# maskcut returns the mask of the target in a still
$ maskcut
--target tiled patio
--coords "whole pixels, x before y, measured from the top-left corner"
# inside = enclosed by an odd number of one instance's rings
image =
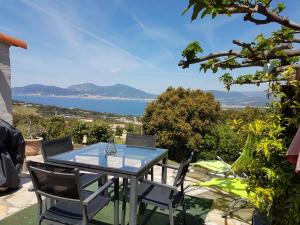
[[[246,221],[250,221],[251,209],[247,209],[241,210],[231,218],[224,219],[220,217],[232,199],[231,197],[224,193],[220,192],[216,192],[215,190],[207,188],[200,188],[192,187],[188,189],[188,195],[195,196],[203,198],[211,199],[213,200],[213,204],[210,212],[206,215],[205,222],[206,225],[245,225],[250,223],[243,222],[240,220]],[[22,187],[18,191],[10,193],[0,194],[0,225],[2,219],[15,213],[36,203],[36,198],[35,193],[27,190],[31,187],[31,182],[28,173],[23,173],[21,178],[22,182]],[[174,178],[174,171],[168,168],[168,183],[171,184]],[[160,167],[154,167],[155,180],[160,181]],[[197,180],[187,176],[185,185],[193,185]],[[27,160],[42,161],[41,155],[38,156],[28,157],[27,156]]]

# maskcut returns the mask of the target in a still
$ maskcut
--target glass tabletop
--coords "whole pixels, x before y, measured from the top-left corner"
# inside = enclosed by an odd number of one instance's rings
[[[76,166],[91,168],[108,171],[123,173],[135,174],[140,172],[147,167],[153,165],[159,161],[163,158],[167,156],[167,150],[159,148],[153,149],[140,148],[136,147],[131,147],[124,145],[115,144],[117,152],[114,154],[108,155],[106,152],[107,143],[102,142],[79,149],[48,157],[48,161],[51,162],[61,163]]]

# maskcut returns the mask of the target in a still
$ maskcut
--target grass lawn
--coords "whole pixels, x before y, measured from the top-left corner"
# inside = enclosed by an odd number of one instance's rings
[[[186,208],[185,216],[186,224],[191,225],[199,225],[204,224],[204,220],[206,215],[209,211],[212,204],[212,200],[208,199],[187,196],[185,200]],[[0,225],[37,225],[37,205],[32,206],[27,208],[0,221]],[[169,215],[167,210],[162,211],[153,207],[149,205],[145,211],[145,213],[141,215],[138,215],[138,224],[143,225],[169,225]],[[101,211],[95,216],[93,221],[91,221],[90,225],[106,225],[113,224],[113,203],[111,203]],[[176,213],[175,224],[184,224],[184,211],[183,213],[180,206]],[[129,209],[127,207],[127,214],[126,218],[128,218],[128,213]],[[121,209],[120,212],[121,215]]]
[[[28,107],[21,105],[13,105],[13,113],[15,113],[25,115],[39,115],[38,111],[37,113],[37,108],[33,107]]]

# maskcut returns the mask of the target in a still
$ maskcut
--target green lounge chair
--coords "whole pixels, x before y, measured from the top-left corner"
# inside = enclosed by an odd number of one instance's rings
[[[243,208],[245,208],[248,204],[247,184],[246,181],[247,176],[245,173],[241,173],[243,166],[239,165],[241,161],[245,161],[245,158],[249,159],[251,157],[246,157],[250,155],[248,151],[243,151],[240,157],[231,165],[226,163],[221,157],[217,156],[218,160],[199,161],[193,164],[194,166],[204,168],[213,172],[213,173],[219,177],[215,177],[208,181],[204,182],[199,182],[196,186],[217,188],[217,189],[221,190],[230,194],[234,197],[234,201],[232,202],[230,206],[222,215],[223,219],[224,218]],[[221,178],[220,175],[224,175]],[[240,175],[237,174],[238,171]]]

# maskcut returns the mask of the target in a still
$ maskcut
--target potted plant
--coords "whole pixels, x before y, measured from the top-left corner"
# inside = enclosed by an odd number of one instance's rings
[[[43,133],[43,127],[42,125],[38,123],[33,125],[31,121],[29,121],[28,126],[24,128],[22,133],[23,133],[25,141],[25,155],[28,156],[32,156],[37,155],[41,153],[41,150],[43,138],[39,136]]]

